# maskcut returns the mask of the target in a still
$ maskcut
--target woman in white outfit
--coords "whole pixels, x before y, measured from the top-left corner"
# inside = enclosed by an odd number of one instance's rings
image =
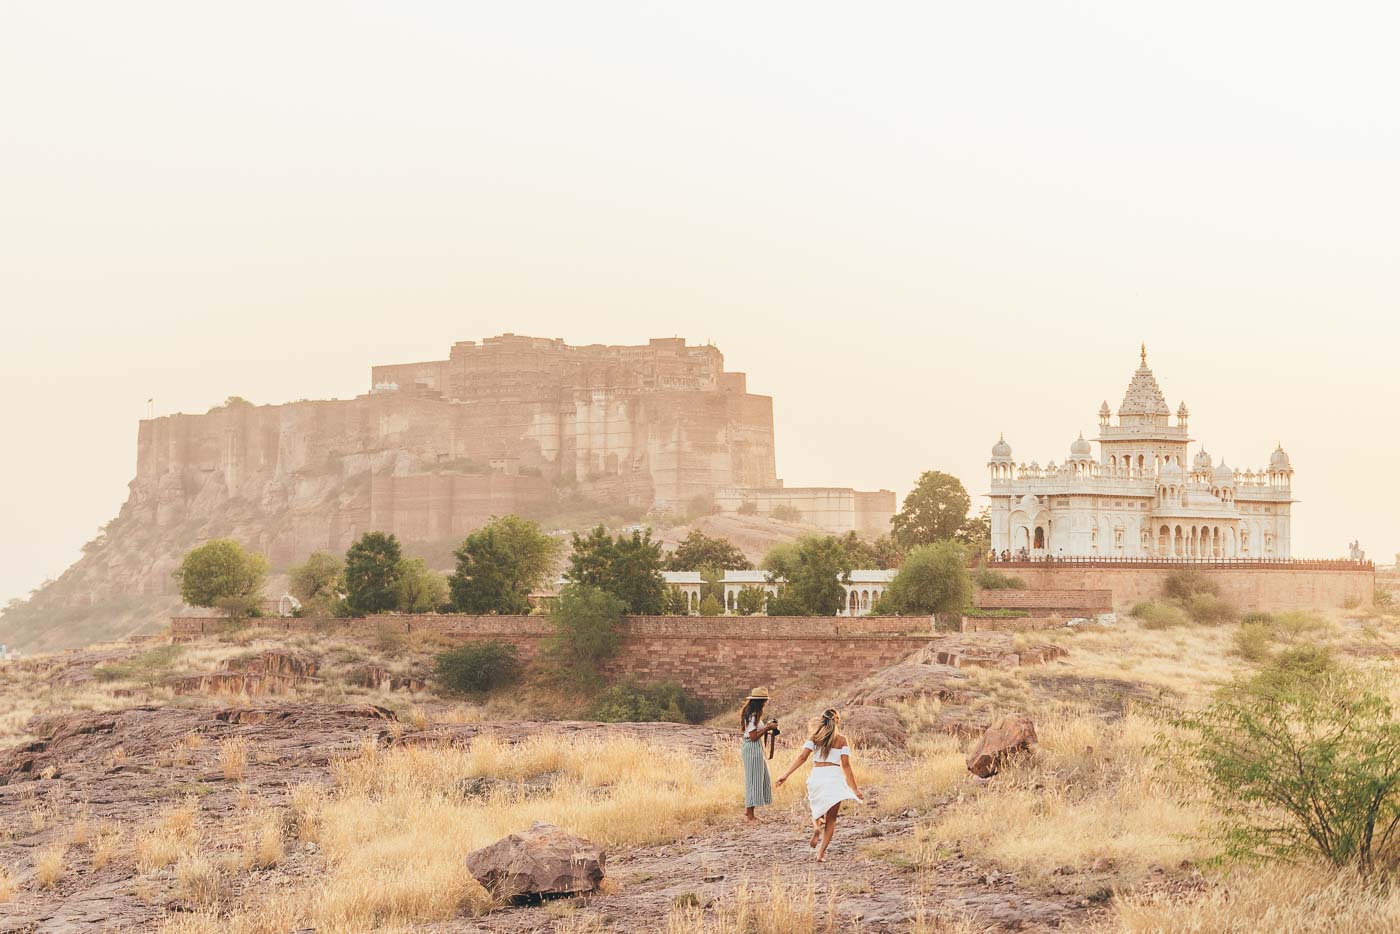
[[[827,850],[832,839],[841,802],[849,800],[864,801],[863,794],[859,791],[851,764],[851,752],[847,738],[838,732],[840,717],[837,709],[827,708],[810,740],[805,743],[799,757],[776,783],[780,787],[809,757],[813,757],[813,767],[807,782],[807,789],[814,827],[809,846],[818,847],[817,862],[824,862]]]

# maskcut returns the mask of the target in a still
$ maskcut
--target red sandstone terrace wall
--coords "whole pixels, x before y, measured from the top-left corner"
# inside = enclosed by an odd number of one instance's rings
[[[611,679],[633,677],[645,683],[673,680],[711,703],[728,703],[755,686],[771,684],[833,665],[841,667],[837,682],[844,683],[886,667],[927,644],[933,636],[931,619],[910,617],[630,617],[624,622],[622,647],[603,673]],[[537,616],[469,616],[424,614],[384,616],[349,620],[271,618],[256,620],[257,626],[287,633],[331,629],[369,637],[383,630],[402,632],[436,632],[462,642],[500,640],[512,643],[526,661],[535,659],[550,628],[548,620]],[[173,639],[181,643],[223,630],[229,623],[220,618],[177,617],[171,621]]]
[[[1125,612],[1138,602],[1160,598],[1167,576],[1181,570],[1198,571],[1219,584],[1222,595],[1245,612],[1270,612],[1303,609],[1327,609],[1353,605],[1370,605],[1374,599],[1374,571],[1366,567],[1340,567],[1332,569],[1297,569],[1277,567],[1215,569],[1207,565],[1192,565],[1188,567],[1123,567],[1046,563],[1024,563],[997,567],[1024,579],[1029,588],[1039,590],[1112,590],[1114,610]]]

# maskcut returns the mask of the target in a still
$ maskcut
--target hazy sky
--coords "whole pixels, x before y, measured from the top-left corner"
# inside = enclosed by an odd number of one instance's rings
[[[355,395],[368,389],[370,364],[444,357],[451,342],[511,331],[579,342],[641,343],[656,335],[715,341],[756,392],[773,394],[780,473],[788,483],[906,489],[921,469],[947,468],[982,493],[988,449],[1002,430],[1020,460],[1062,461],[1078,432],[1092,433],[1102,399],[1117,409],[1143,339],[1170,403],[1189,402],[1193,434],[1232,465],[1261,465],[1281,439],[1296,466],[1295,554],[1337,556],[1353,537],[1386,562],[1400,546],[1395,361],[1400,200],[1397,16],[1392,5],[1047,3],[788,4],[528,3],[186,3],[10,3],[0,13],[0,369],[6,377],[0,474],[0,601],[59,573],[124,501],[147,397],[158,413],[201,412],[233,393],[260,402]]]

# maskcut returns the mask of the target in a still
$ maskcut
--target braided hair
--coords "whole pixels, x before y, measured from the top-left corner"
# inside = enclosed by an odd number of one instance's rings
[[[834,708],[827,708],[821,716],[820,722],[811,738],[812,743],[819,748],[819,755],[824,757],[830,752],[837,733],[837,728],[840,718],[839,712]]]

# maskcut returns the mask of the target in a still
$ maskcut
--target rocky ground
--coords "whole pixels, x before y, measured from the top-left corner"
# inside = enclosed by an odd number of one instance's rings
[[[839,687],[805,678],[775,687],[786,726],[835,701],[860,752],[867,802],[845,808],[827,864],[813,862],[801,790],[786,792],[757,826],[743,823],[739,806],[733,729],[726,714],[705,725],[588,723],[556,718],[569,705],[521,691],[477,705],[433,696],[415,676],[432,645],[356,646],[329,635],[270,644],[263,636],[174,647],[152,640],[71,653],[0,670],[0,702],[24,715],[0,716],[0,934],[82,930],[259,933],[305,928],[306,924],[250,923],[270,904],[300,902],[326,890],[346,855],[298,824],[307,790],[328,800],[360,776],[348,809],[381,809],[364,827],[393,835],[396,820],[422,827],[418,812],[380,808],[377,795],[404,794],[403,785],[365,783],[365,775],[393,756],[445,759],[490,740],[515,751],[558,738],[566,756],[595,742],[630,748],[637,784],[668,783],[673,772],[646,772],[648,762],[698,774],[688,793],[703,797],[685,818],[646,827],[646,813],[607,847],[605,883],[597,893],[521,906],[469,906],[361,926],[322,924],[320,929],[519,932],[666,931],[670,934],[729,934],[725,914],[744,899],[800,901],[818,922],[791,929],[962,933],[977,930],[1112,930],[1121,928],[1120,893],[1184,904],[1221,890],[1217,879],[1198,870],[1200,817],[1155,778],[1153,725],[1135,711],[1205,693],[1241,670],[1230,629],[1202,627],[1155,633],[1128,625],[1091,632],[947,635],[880,673]],[[607,834],[611,803],[631,801],[611,764],[602,778],[563,773],[557,763],[512,775],[494,771],[457,760],[444,785],[440,762],[408,777],[410,799],[432,806],[444,789],[456,803],[435,811],[449,829],[479,820],[481,802],[512,802],[484,844],[528,825],[537,801],[555,823],[572,823],[570,807],[599,808],[586,824]],[[982,781],[968,773],[967,754],[990,724],[1017,710],[1034,715],[1041,749],[1021,766]],[[1310,637],[1384,669],[1400,652],[1400,638],[1385,619],[1330,619]],[[361,871],[371,881],[395,859],[392,840]],[[795,753],[800,727],[785,734],[773,764],[780,772]],[[274,856],[260,863],[252,836],[270,832]],[[151,850],[165,838],[184,847],[180,858]],[[450,846],[458,829],[425,838]],[[559,792],[571,780],[582,798]],[[438,860],[454,873],[461,857]]]
[[[713,729],[683,725],[504,722],[440,725],[418,730],[379,706],[276,705],[203,710],[145,706],[66,718],[49,736],[0,754],[0,824],[10,831],[0,845],[0,863],[18,868],[15,880],[25,891],[37,851],[70,838],[78,814],[93,828],[116,823],[134,827],[183,802],[197,800],[200,818],[212,826],[239,809],[287,806],[292,789],[301,783],[330,784],[329,764],[337,757],[356,755],[365,743],[427,745],[461,743],[488,734],[510,743],[545,733],[642,738],[662,755],[677,752],[707,758],[733,736]],[[736,885],[812,887],[820,904],[835,895],[841,920],[874,931],[903,929],[918,909],[975,916],[991,927],[1018,930],[1083,927],[1093,916],[1095,902],[1079,895],[1043,896],[1025,890],[1012,878],[951,852],[932,874],[901,870],[867,851],[871,844],[909,835],[919,814],[886,814],[879,806],[879,786],[871,788],[868,805],[852,807],[843,818],[826,865],[816,865],[808,848],[801,805],[765,815],[757,827],[736,818],[667,845],[617,849],[607,855],[608,893],[554,905],[508,908],[482,918],[421,926],[423,930],[533,931],[564,917],[593,919],[607,928],[651,931],[674,905],[706,905],[732,897]],[[0,909],[0,931],[149,930],[169,914],[185,910],[171,868],[142,873],[129,858],[95,867],[92,846],[68,845],[67,873],[52,889],[26,892]],[[218,759],[220,744],[233,736],[248,739],[256,763],[240,781],[229,780]],[[278,867],[282,877],[314,876],[320,869],[315,846],[293,848]],[[255,873],[242,886],[251,890],[260,884]]]

